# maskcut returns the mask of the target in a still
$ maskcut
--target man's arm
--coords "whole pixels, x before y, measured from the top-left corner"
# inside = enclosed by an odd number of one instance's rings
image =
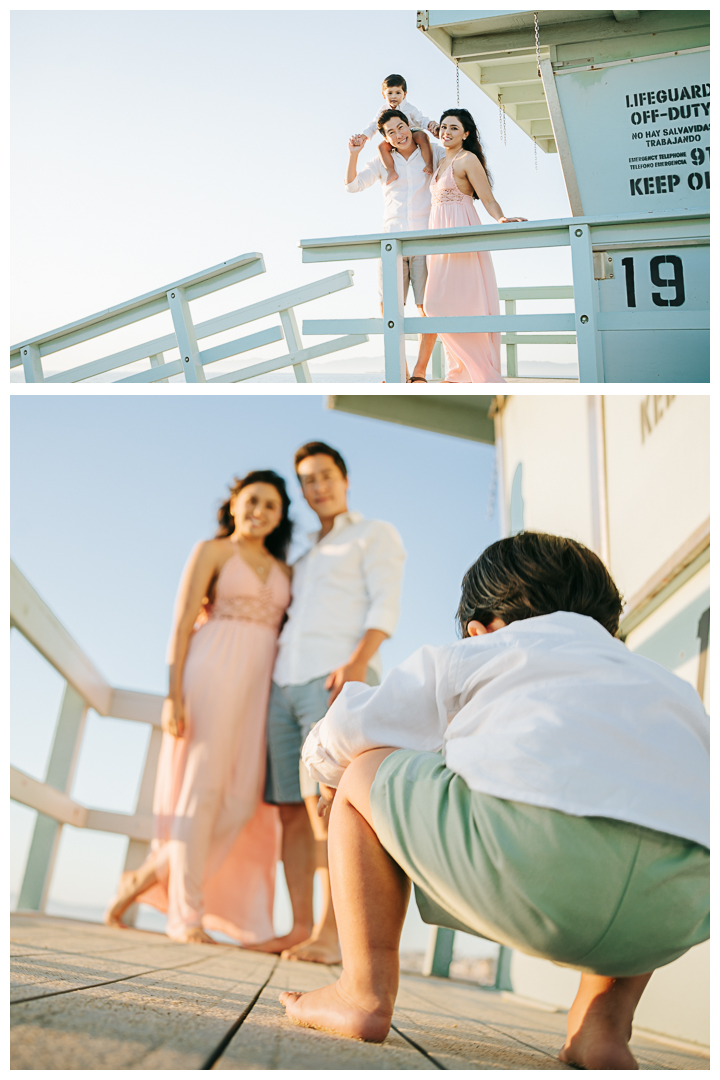
[[[331,691],[328,706],[335,700],[346,682],[365,682],[368,664],[379,648],[383,641],[387,639],[389,635],[382,630],[368,629],[363,636],[346,663],[332,672],[328,677],[325,684],[325,688]]]
[[[378,160],[373,159],[358,173],[357,168],[358,156],[367,139],[362,135],[351,136],[348,143],[349,157],[345,179],[346,189],[351,193],[359,192],[369,187],[380,178],[380,166]]]
[[[336,787],[346,767],[361,753],[382,746],[393,746],[421,751],[441,751],[449,717],[458,709],[445,673],[447,666],[447,648],[425,646],[389,673],[379,687],[368,687],[355,682],[348,684],[322,720],[312,729],[303,747],[303,760],[314,779],[330,787]]]

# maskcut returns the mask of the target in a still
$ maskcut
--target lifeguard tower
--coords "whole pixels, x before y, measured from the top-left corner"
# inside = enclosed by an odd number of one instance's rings
[[[709,10],[663,10],[501,11],[418,11],[417,28],[533,140],[541,153],[558,153],[572,213],[578,219],[577,240],[587,229],[591,238],[593,312],[585,313],[598,327],[604,381],[706,381],[709,377],[709,272],[708,227],[710,172]],[[607,217],[618,223],[611,238]]]

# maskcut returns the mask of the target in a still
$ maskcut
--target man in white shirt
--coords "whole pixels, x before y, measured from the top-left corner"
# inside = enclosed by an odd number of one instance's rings
[[[399,615],[399,603],[405,554],[397,531],[388,522],[368,521],[347,507],[348,478],[345,463],[338,452],[322,442],[307,443],[296,452],[295,466],[305,499],[318,517],[321,529],[310,537],[314,545],[293,564],[292,603],[280,639],[268,713],[268,767],[265,801],[279,805],[283,828],[283,864],[293,909],[294,926],[289,935],[255,946],[263,951],[281,952],[286,958],[338,963],[340,956],[327,864],[327,825],[317,814],[318,786],[301,763],[301,748],[312,726],[320,720],[347,682],[379,684],[381,667],[377,649],[394,631]],[[312,890],[316,868],[320,877],[323,895],[322,915],[313,928]]]
[[[378,179],[383,187],[384,205],[383,230],[387,232],[422,230],[428,228],[431,200],[429,185],[432,177],[424,171],[424,163],[421,152],[414,142],[407,117],[399,110],[387,109],[378,118],[378,128],[391,147],[398,179],[389,184],[379,153],[358,172],[358,156],[366,140],[364,135],[352,136],[348,145],[350,155],[345,178],[346,190],[350,193],[356,193],[371,187]],[[425,316],[423,305],[427,273],[425,256],[403,257],[404,297],[406,301],[410,282],[419,314]],[[424,371],[438,335],[420,335],[418,365]],[[444,149],[435,142],[431,142],[434,172],[445,155]],[[380,307],[382,312],[382,266],[379,260]]]
[[[330,855],[344,970],[338,984],[306,995],[282,994],[289,1015],[300,1023],[378,1042],[388,1034],[398,982],[398,946],[412,879],[422,917],[428,922],[471,932],[582,972],[560,1060],[586,1069],[637,1069],[628,1045],[635,1009],[654,969],[673,961],[709,936],[709,722],[695,688],[661,666],[628,650],[616,637],[623,601],[599,557],[573,540],[536,533],[522,533],[490,545],[464,577],[458,620],[464,640],[444,648],[424,647],[373,689],[350,685],[309,736],[302,757],[322,786],[321,812],[331,803]]]

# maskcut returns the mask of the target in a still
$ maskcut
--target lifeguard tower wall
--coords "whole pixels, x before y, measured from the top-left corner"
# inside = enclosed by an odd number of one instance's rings
[[[627,314],[628,329],[605,330],[601,337],[606,381],[623,380],[641,356],[655,357],[656,366],[677,372],[678,357],[684,356],[685,377],[696,381],[709,359],[709,331],[698,324],[709,307],[709,255],[707,230],[701,237],[695,227],[698,212],[709,212],[710,156],[709,10],[589,10],[581,11],[418,11],[417,27],[545,153],[558,153],[573,216],[590,218],[599,215],[659,215],[678,211],[677,224],[663,238],[638,240],[629,223],[626,241],[593,245],[594,276],[598,284],[599,313]],[[642,313],[654,314],[667,312],[661,331],[642,328]]]

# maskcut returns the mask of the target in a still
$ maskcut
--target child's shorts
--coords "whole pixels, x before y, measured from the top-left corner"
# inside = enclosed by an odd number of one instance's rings
[[[603,817],[581,817],[471,791],[463,779],[448,769],[441,754],[399,750],[382,762],[371,789],[372,818],[381,844],[414,882],[418,906],[424,922],[465,931],[581,971],[616,977],[646,973],[671,962],[709,936],[709,850],[695,843],[639,826]]]

